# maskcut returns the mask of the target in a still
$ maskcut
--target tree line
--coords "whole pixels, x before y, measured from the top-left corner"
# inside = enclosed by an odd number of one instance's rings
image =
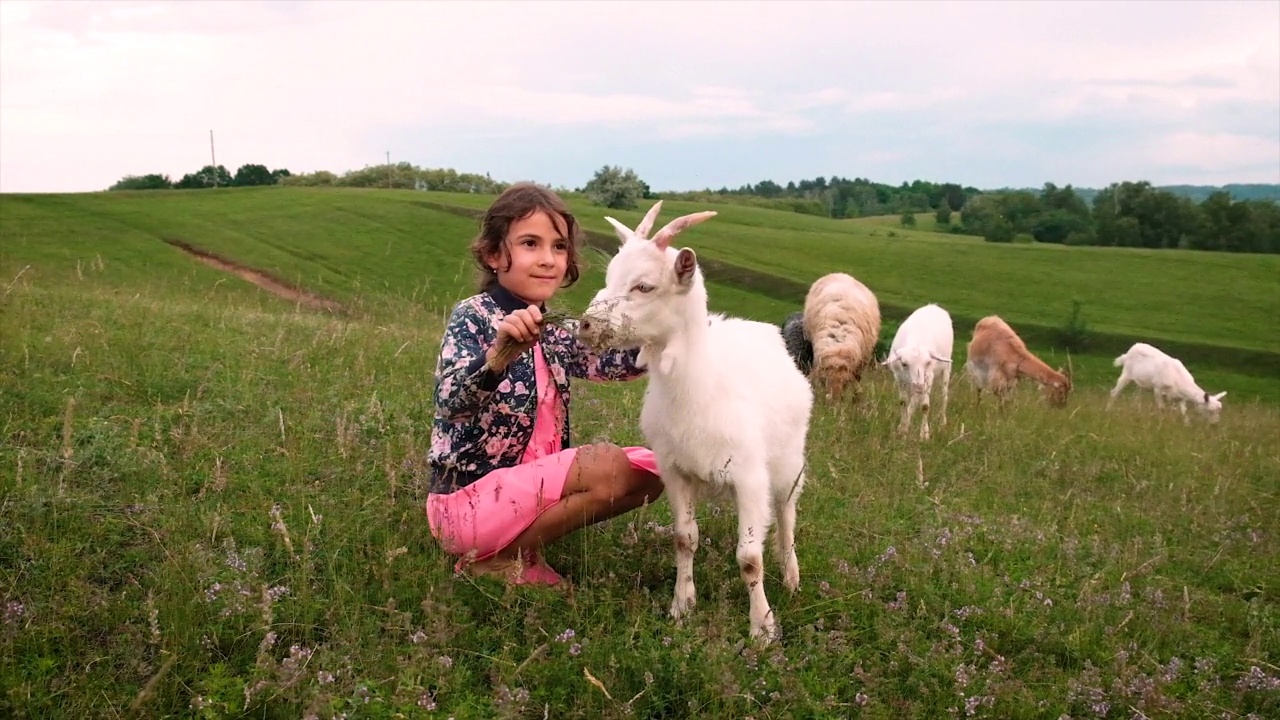
[[[609,207],[635,207],[639,200],[659,198],[752,205],[835,218],[898,214],[904,225],[914,225],[917,213],[934,213],[939,230],[982,237],[991,242],[1042,242],[1054,244],[1183,249],[1280,254],[1280,203],[1268,198],[1235,199],[1227,190],[1213,190],[1199,200],[1145,182],[1121,182],[1102,189],[1084,191],[1047,182],[1040,191],[1024,189],[981,190],[972,186],[919,180],[894,186],[863,178],[819,177],[780,184],[770,180],[731,189],[655,193],[632,169],[605,165],[584,186],[571,192],[584,194],[593,203]],[[338,175],[328,171],[294,174],[286,169],[269,170],[262,164],[243,164],[233,176],[222,166],[208,165],[173,182],[166,175],[125,176],[109,190],[188,189],[265,185],[374,187],[496,194],[510,186],[489,176],[446,169],[430,169],[403,162],[370,166]]]
[[[243,164],[233,176],[225,166],[210,164],[193,173],[188,173],[174,183],[167,174],[127,175],[109,187],[109,191],[130,190],[195,189],[273,185],[290,176],[290,172],[286,169],[269,170],[266,166],[259,164]]]
[[[1280,253],[1280,204],[1269,200],[1234,200],[1226,190],[1216,191],[1200,202],[1142,182],[1119,182],[1097,192],[1088,204],[1069,185],[1059,188],[1048,182],[1039,193],[1021,190],[982,194],[967,201],[958,222],[952,221],[950,206],[939,206],[935,211],[939,227],[949,226],[952,232],[980,236],[991,242],[1032,241],[1058,244],[1261,253]]]
[[[207,165],[196,172],[185,175],[176,183],[164,174],[127,175],[107,189],[113,191],[122,190],[197,189],[275,185],[295,186],[376,187],[495,194],[502,193],[510,184],[494,180],[488,174],[460,173],[452,169],[435,169],[421,168],[406,162],[394,164],[382,164],[349,171],[340,175],[324,170],[308,173],[292,173],[287,169],[269,170],[262,164],[245,164],[233,175],[222,165]]]
[[[980,190],[974,187],[918,180],[895,186],[859,178],[821,177],[781,185],[769,180],[740,188],[657,194],[662,197],[700,201],[725,200],[835,218],[900,214],[904,225],[914,225],[916,213],[935,213],[939,230],[982,237],[990,242],[1040,242],[1075,245],[1189,249],[1233,252],[1280,253],[1280,204],[1264,195],[1269,186],[1247,186],[1256,197],[1236,200],[1226,189],[1210,190],[1200,202],[1183,193],[1155,187],[1148,181],[1115,183],[1104,189],[1080,190],[1047,182],[1039,192],[1024,189]]]

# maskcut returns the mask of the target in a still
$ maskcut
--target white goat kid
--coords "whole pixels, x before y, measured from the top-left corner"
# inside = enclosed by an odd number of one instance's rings
[[[1210,424],[1218,422],[1222,406],[1221,399],[1226,395],[1226,391],[1211,395],[1200,387],[1182,362],[1149,344],[1140,342],[1133,345],[1128,351],[1115,359],[1113,365],[1123,368],[1116,385],[1110,393],[1107,405],[1108,410],[1117,396],[1131,382],[1140,387],[1153,390],[1157,407],[1164,408],[1165,400],[1171,400],[1179,404],[1185,422],[1191,422],[1186,410],[1189,402],[1206,415]]]
[[[782,584],[793,592],[799,585],[799,567],[795,547],[796,504],[804,486],[805,446],[813,399],[812,387],[790,357],[777,325],[709,314],[703,276],[693,250],[669,247],[676,234],[717,214],[702,212],[677,218],[647,239],[662,204],[658,201],[634,230],[609,217],[623,244],[606,269],[606,282],[582,317],[578,330],[583,340],[596,347],[641,348],[640,360],[648,366],[648,382],[640,419],[641,430],[654,453],[672,511],[676,553],[676,580],[670,613],[678,622],[696,605],[692,565],[700,536],[694,513],[698,499],[732,494],[738,517],[737,562],[750,596],[750,635],[767,643],[776,638],[779,628],[764,592],[763,556],[765,539],[776,517],[775,547],[782,569]]]
[[[954,333],[950,314],[936,304],[929,304],[915,310],[898,328],[884,364],[892,371],[904,408],[898,432],[904,433],[909,430],[912,417],[917,409],[922,409],[920,437],[927,440],[930,436],[929,419],[930,397],[936,384],[941,380],[940,426],[945,426],[952,364]]]

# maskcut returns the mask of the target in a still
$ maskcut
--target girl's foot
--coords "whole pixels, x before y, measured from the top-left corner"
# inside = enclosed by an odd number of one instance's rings
[[[558,585],[566,581],[554,569],[549,566],[539,553],[535,551],[528,553],[521,576],[514,581],[518,584],[529,584]]]
[[[524,569],[520,558],[493,557],[485,560],[466,564],[465,571],[474,576],[494,576],[501,577],[509,582],[519,577]]]
[[[495,576],[517,585],[546,585],[551,586],[561,584],[565,580],[535,551],[526,551],[512,558],[495,556],[482,561],[470,563],[465,566],[466,572],[474,576]]]

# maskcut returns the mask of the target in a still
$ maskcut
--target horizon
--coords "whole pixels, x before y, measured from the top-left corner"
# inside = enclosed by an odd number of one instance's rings
[[[919,180],[992,190],[1071,186],[1087,190],[1145,180],[1155,186],[1280,185],[1280,3],[1158,2],[1119,5],[1088,2],[1020,4],[884,3],[502,3],[188,2],[6,2],[0,5],[0,192],[94,192],[128,175],[163,174],[175,179],[211,164],[210,131],[217,162],[232,171],[250,162],[299,173],[352,170],[398,162],[571,188],[582,186],[604,164],[631,168],[656,192],[683,192],[837,176],[897,186]],[[1090,22],[1106,11],[1105,27]]]

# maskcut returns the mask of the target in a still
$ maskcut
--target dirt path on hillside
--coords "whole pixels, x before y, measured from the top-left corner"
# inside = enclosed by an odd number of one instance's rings
[[[232,273],[280,297],[313,310],[335,313],[346,313],[346,308],[337,302],[304,290],[264,272],[221,257],[214,253],[197,248],[182,240],[171,238],[164,238],[164,242],[176,247],[200,261],[217,269]]]

